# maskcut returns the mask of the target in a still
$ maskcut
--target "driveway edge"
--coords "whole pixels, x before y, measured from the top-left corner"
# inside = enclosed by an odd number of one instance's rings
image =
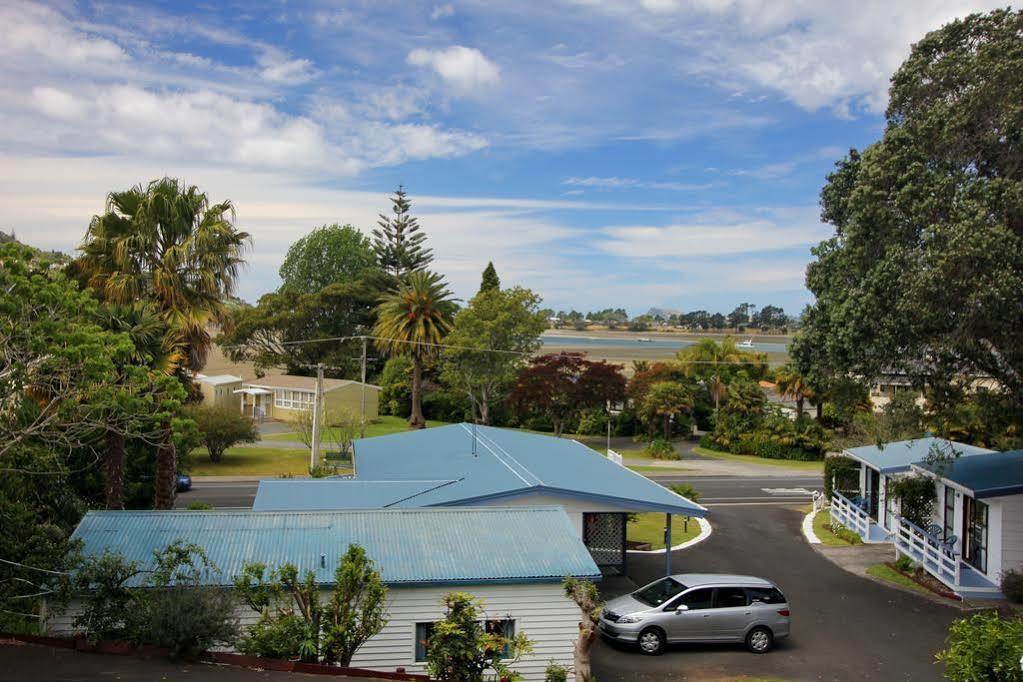
[[[706,519],[697,517],[696,520],[700,526],[701,531],[699,535],[683,543],[671,547],[671,551],[675,551],[688,548],[706,540],[712,534],[712,526]],[[630,554],[649,555],[664,554],[666,550],[664,548],[655,550],[626,550]]]
[[[821,544],[821,541],[813,529],[813,524],[815,517],[822,509],[812,510],[804,517],[802,523],[802,531],[808,543],[812,544]]]

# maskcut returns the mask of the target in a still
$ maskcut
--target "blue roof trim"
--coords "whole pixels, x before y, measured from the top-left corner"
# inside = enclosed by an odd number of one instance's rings
[[[916,468],[953,483],[968,491],[977,499],[1023,494],[1023,450],[1001,453],[993,453],[958,459],[949,463],[917,464]]]
[[[480,496],[460,499],[438,504],[436,506],[450,507],[462,505],[470,505],[482,502],[495,501],[532,494],[548,494],[584,500],[611,504],[635,511],[650,511],[661,512],[666,510],[666,505],[659,503],[647,504],[634,500],[601,495],[596,495],[578,491],[541,486],[523,488]],[[691,502],[692,506],[680,505],[673,511],[664,513],[675,513],[695,518],[703,518],[707,516],[708,509]],[[685,502],[689,502],[686,498],[680,498]]]

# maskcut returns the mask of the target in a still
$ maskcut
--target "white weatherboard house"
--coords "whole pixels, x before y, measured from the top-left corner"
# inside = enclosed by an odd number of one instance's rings
[[[891,542],[896,531],[899,514],[898,500],[886,494],[889,482],[898,477],[908,475],[911,471],[913,464],[926,460],[932,452],[948,458],[973,456],[993,452],[986,449],[933,437],[923,437],[916,439],[846,449],[842,454],[860,463],[858,492],[845,495],[836,490],[832,496],[830,513],[833,520],[859,534],[865,542]]]
[[[295,564],[301,576],[311,570],[323,591],[330,591],[339,560],[350,544],[360,544],[374,561],[388,587],[387,626],[356,653],[351,666],[390,672],[401,666],[410,672],[423,672],[429,629],[444,616],[443,595],[462,590],[484,600],[486,625],[510,635],[522,632],[533,642],[533,651],[513,667],[529,681],[543,680],[548,660],[571,666],[580,617],[579,608],[564,595],[560,582],[566,576],[598,581],[601,574],[563,510],[555,507],[517,507],[503,508],[411,509],[305,512],[211,511],[89,511],[73,534],[88,555],[116,552],[148,568],[155,552],[178,540],[199,544],[221,572],[206,578],[211,584],[230,586],[247,561],[260,561],[271,567],[288,562]],[[75,609],[74,603],[67,613],[48,619],[48,631],[57,634],[70,633]],[[238,613],[242,625],[253,624],[259,615],[242,605]]]
[[[965,598],[1000,598],[1001,577],[1006,570],[1023,570],[1023,450],[962,457],[951,462],[919,463],[912,466],[913,471],[934,479],[937,494],[933,523],[922,529],[901,518],[895,534],[895,546],[899,554],[909,556],[956,593]]]
[[[707,509],[616,463],[574,440],[493,427],[456,424],[359,440],[354,445],[355,480],[322,479],[310,480],[261,480],[253,508],[257,510],[313,510],[369,508],[415,508],[556,505],[564,509],[575,530],[605,574],[624,574],[626,569],[626,517],[629,512],[657,512],[680,515],[701,518],[707,515]]]

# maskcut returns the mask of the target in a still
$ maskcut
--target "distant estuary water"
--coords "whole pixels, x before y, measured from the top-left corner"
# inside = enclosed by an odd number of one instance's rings
[[[540,336],[544,347],[554,350],[570,347],[580,348],[589,347],[605,347],[648,349],[671,349],[675,350],[693,345],[697,342],[690,339],[678,339],[658,337],[652,337],[647,341],[641,341],[642,335],[634,338],[626,337],[613,337],[574,335],[545,335]],[[753,350],[759,352],[787,353],[787,344],[783,343],[763,342],[756,341],[753,345]],[[743,341],[737,337],[737,341]]]

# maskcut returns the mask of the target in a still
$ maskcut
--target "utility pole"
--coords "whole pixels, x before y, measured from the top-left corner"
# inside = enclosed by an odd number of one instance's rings
[[[312,422],[311,455],[310,469],[316,468],[320,458],[320,447],[322,423],[322,411],[324,367],[320,362],[317,366],[316,386],[314,396]]]
[[[367,337],[363,335],[362,340],[361,375],[361,408],[360,431],[360,439],[365,437],[366,413],[366,383],[367,361]]]

